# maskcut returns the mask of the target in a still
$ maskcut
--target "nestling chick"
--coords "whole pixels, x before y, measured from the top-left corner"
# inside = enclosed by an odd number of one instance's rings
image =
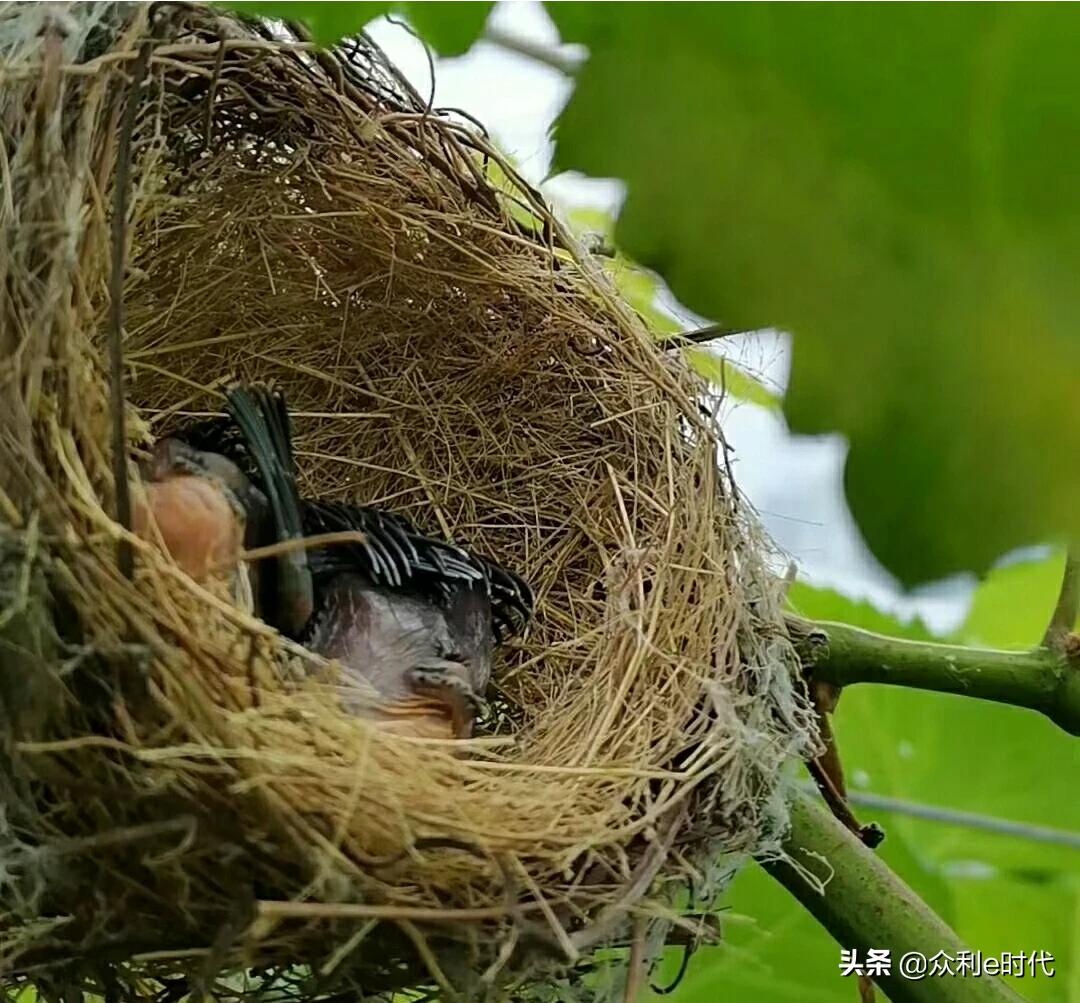
[[[519,576],[449,543],[424,536],[400,516],[366,507],[300,499],[297,487],[289,417],[284,398],[263,388],[235,388],[228,393],[229,418],[200,423],[164,441],[147,496],[166,547],[194,578],[236,553],[240,539],[250,547],[347,530],[363,533],[363,542],[296,549],[260,563],[253,589],[260,616],[316,653],[339,661],[360,692],[376,690],[378,702],[345,696],[351,709],[406,734],[425,737],[469,737],[489,679],[494,646],[523,629],[532,612],[533,594]]]

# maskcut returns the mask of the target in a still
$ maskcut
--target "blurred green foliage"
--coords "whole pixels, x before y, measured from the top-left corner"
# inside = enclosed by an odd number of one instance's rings
[[[492,6],[492,2],[458,2],[454,0],[438,3],[402,2],[334,2],[326,0],[233,0],[219,4],[239,11],[282,20],[303,22],[310,29],[313,39],[322,45],[331,45],[340,39],[357,33],[370,21],[383,14],[402,14],[438,54],[445,56],[454,56],[465,52],[480,34]]]
[[[625,180],[629,194],[617,228],[618,242],[632,257],[658,272],[687,307],[735,327],[779,326],[795,333],[793,368],[784,411],[795,432],[843,431],[851,441],[845,486],[853,512],[873,552],[906,583],[987,567],[1004,552],[1069,532],[1080,535],[1080,483],[1070,459],[1080,454],[1076,382],[1080,367],[1080,188],[1074,183],[1080,155],[1080,62],[1075,57],[1080,8],[1054,5],[568,4],[547,7],[565,40],[586,44],[590,54],[557,127],[557,166]]]
[[[1020,649],[1032,646],[1038,638],[1033,635],[1033,630],[1040,621],[1047,621],[1056,601],[1063,577],[1065,557],[1063,550],[1043,560],[1020,560],[995,569],[986,578],[977,593],[958,638],[962,643]]]

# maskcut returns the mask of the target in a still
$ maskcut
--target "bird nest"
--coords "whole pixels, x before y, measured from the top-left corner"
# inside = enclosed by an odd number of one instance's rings
[[[540,994],[545,981],[596,995],[619,979],[628,952],[640,967],[667,941],[689,942],[709,931],[703,917],[741,859],[776,851],[785,816],[777,782],[786,759],[805,750],[812,730],[753,524],[724,473],[722,436],[702,404],[704,388],[673,351],[664,352],[542,203],[470,121],[429,107],[365,37],[326,53],[298,36],[188,5],[10,5],[1,12],[3,149],[0,351],[1,705],[0,970],[54,1000],[79,992],[176,1001],[187,992],[312,998],[389,991]],[[471,740],[412,740],[354,717],[338,702],[337,667],[305,652],[124,528],[114,468],[139,492],[137,458],[161,431],[189,416],[222,412],[222,388],[234,380],[273,381],[290,396],[302,493],[383,507],[516,569],[535,589],[537,612],[525,636],[503,649],[490,692],[492,710]],[[124,423],[117,421],[115,365],[125,374]]]

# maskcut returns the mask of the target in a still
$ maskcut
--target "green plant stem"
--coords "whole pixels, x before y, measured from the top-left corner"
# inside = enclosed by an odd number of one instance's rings
[[[1080,666],[1045,648],[1015,652],[912,641],[884,636],[842,624],[829,622],[813,623],[791,618],[788,623],[804,664],[814,678],[842,687],[866,681],[963,695],[1029,708],[1043,713],[1069,734],[1080,735]]]
[[[894,873],[806,792],[796,791],[791,807],[791,830],[783,845],[790,858],[824,880],[831,875],[822,893],[787,861],[764,864],[766,871],[790,891],[843,947],[856,950],[861,961],[870,948],[890,950],[891,974],[874,978],[893,1003],[1002,1003],[1023,1000],[1000,979],[984,975],[929,976],[918,982],[900,976],[900,959],[911,951],[930,958],[942,951],[951,958],[968,949],[956,934]]]
[[[1080,614],[1080,547],[1074,544],[1067,551],[1062,583],[1057,601],[1048,626],[1043,638],[1043,647],[1058,653],[1065,653],[1068,638],[1075,625]]]

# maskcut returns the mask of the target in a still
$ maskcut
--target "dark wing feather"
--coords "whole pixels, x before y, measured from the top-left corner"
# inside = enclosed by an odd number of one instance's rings
[[[368,537],[366,545],[339,545],[309,550],[307,559],[316,582],[324,584],[337,573],[361,573],[377,586],[412,590],[442,602],[449,602],[458,586],[479,584],[486,590],[492,610],[492,629],[497,643],[521,633],[532,616],[535,601],[530,587],[520,576],[488,559],[441,540],[422,535],[406,518],[389,512],[337,502],[307,501],[303,503],[303,531],[306,536],[358,529]],[[256,485],[262,482],[262,475],[236,425],[230,418],[215,418],[186,427],[177,435],[196,449],[220,453],[234,462]]]
[[[234,424],[243,438],[246,448],[261,475],[258,482],[270,501],[274,514],[278,539],[283,540],[298,538],[302,533],[302,516],[289,416],[284,395],[262,386],[235,386],[227,392],[227,405]]]
[[[243,435],[231,416],[222,416],[179,425],[166,430],[160,438],[176,438],[195,450],[222,455],[234,463],[247,478],[257,485],[261,484],[262,476]]]
[[[361,531],[367,538],[364,544],[348,544],[309,549],[309,562],[317,582],[325,582],[340,573],[361,573],[375,586],[403,589],[446,603],[463,586],[480,588],[491,601],[493,634],[499,642],[522,631],[533,613],[533,597],[530,588],[519,576],[486,559],[453,544],[424,535],[402,516],[375,509],[335,502],[308,501],[304,503],[304,531],[307,536],[348,530]]]
[[[364,544],[344,544],[309,549],[309,559],[315,576],[322,579],[345,572],[361,572],[375,584],[400,589],[413,577],[413,570],[420,559],[411,539],[408,526],[391,513],[333,502],[305,501],[304,506],[304,532],[308,536],[345,531],[360,531],[366,536]]]
[[[184,425],[170,435],[198,453],[222,456],[231,461],[269,504],[269,519],[248,510],[250,541],[258,547],[298,538],[304,532],[287,404],[282,393],[260,385],[235,385],[226,392],[227,416]],[[297,637],[306,623],[313,605],[312,582],[303,549],[288,551],[261,564],[258,577],[260,616],[290,636]]]
[[[258,484],[269,502],[273,518],[272,543],[299,539],[303,534],[302,504],[299,495],[288,408],[283,394],[263,386],[238,386],[229,389],[226,396],[229,413],[244,442],[245,451],[259,471]],[[274,576],[259,579],[264,617],[294,638],[301,633],[314,607],[313,580],[305,552],[300,549],[283,552],[271,560]]]
[[[535,602],[531,588],[524,579],[515,573],[492,562],[488,562],[493,623],[493,629],[497,642],[501,643],[506,639],[521,633],[531,619]]]

